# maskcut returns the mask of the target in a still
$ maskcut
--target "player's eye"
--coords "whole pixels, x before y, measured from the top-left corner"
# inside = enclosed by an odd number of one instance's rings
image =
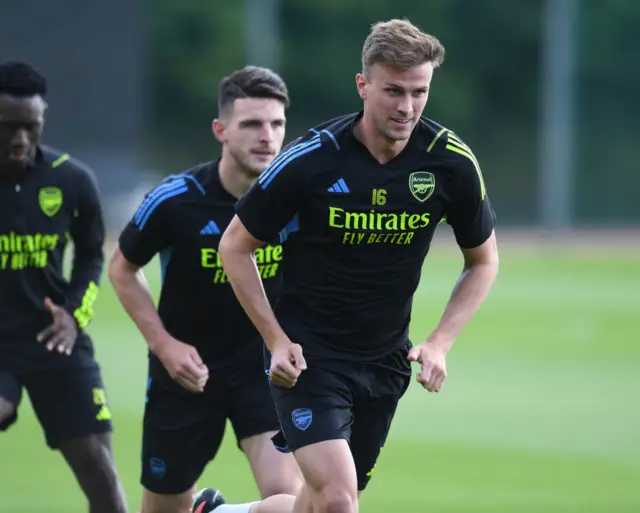
[[[385,90],[388,94],[393,96],[397,96],[402,94],[402,92],[400,89],[396,88],[386,88]]]
[[[249,121],[243,122],[241,126],[244,128],[251,128],[253,129],[260,128],[262,124],[260,121],[256,120],[253,120]]]

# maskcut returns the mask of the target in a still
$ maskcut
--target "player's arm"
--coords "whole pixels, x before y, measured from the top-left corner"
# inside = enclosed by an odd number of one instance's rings
[[[447,352],[455,340],[469,322],[487,296],[498,273],[498,253],[495,233],[493,231],[488,239],[479,246],[472,248],[461,248],[464,259],[463,270],[455,285],[444,312],[436,328],[429,337],[429,342],[438,345]]]
[[[219,253],[225,270],[233,287],[234,292],[243,308],[265,341],[271,352],[281,343],[287,344],[289,340],[276,320],[264,289],[254,257],[255,250],[266,243],[254,237],[247,229],[240,218],[236,215],[225,231],[219,245]]]
[[[156,310],[150,288],[141,266],[128,260],[123,253],[118,242],[110,258],[108,266],[108,275],[117,296],[124,309],[137,326],[153,353],[157,352],[169,336]]]
[[[142,269],[157,253],[170,246],[168,224],[170,203],[168,199],[163,200],[159,187],[147,195],[137,211],[122,232],[110,258],[108,266],[108,275],[117,296],[124,309],[133,321],[149,346],[150,351],[160,359],[172,378],[190,391],[202,391],[208,377],[208,372],[195,348],[172,337],[167,331],[155,307],[150,288]],[[179,188],[169,186],[164,192],[176,192]]]
[[[305,365],[300,346],[292,343],[278,323],[265,293],[254,257],[255,250],[266,242],[274,239],[298,212],[301,204],[305,201],[304,192],[309,189],[305,185],[305,172],[297,158],[280,166],[277,158],[250,190],[238,203],[236,207],[237,214],[223,234],[219,246],[219,252],[222,263],[238,300],[249,317],[263,338],[272,355],[271,379],[284,385],[292,386]]]
[[[85,328],[93,318],[93,306],[96,299],[104,264],[103,246],[105,238],[105,230],[102,209],[97,187],[92,175],[88,172],[80,175],[75,182],[76,187],[79,187],[77,204],[69,231],[74,247],[74,253],[70,281],[68,288],[64,307],[75,319],[80,329]]]
[[[452,202],[447,213],[447,221],[452,227],[464,259],[463,270],[455,285],[442,317],[435,330],[429,337],[429,341],[448,351],[454,341],[471,319],[487,296],[497,276],[499,263],[497,244],[494,230],[495,222],[495,215],[486,191],[482,174],[476,159],[468,148],[461,149],[456,145],[464,154],[459,153],[457,161],[460,168],[457,173],[457,183],[452,195]]]
[[[457,180],[451,193],[451,202],[447,211],[447,222],[452,226],[456,239],[464,258],[463,270],[455,285],[440,321],[424,343],[411,349],[408,360],[417,361],[421,364],[421,370],[416,379],[430,392],[440,392],[446,378],[446,368],[445,357],[454,342],[485,299],[498,273],[498,253],[494,229],[495,216],[485,189],[483,178],[477,161],[469,149],[456,138],[446,148],[460,156],[453,165]]]

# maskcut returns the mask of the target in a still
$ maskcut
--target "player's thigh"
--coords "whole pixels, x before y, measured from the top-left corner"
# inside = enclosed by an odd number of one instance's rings
[[[25,375],[33,359],[32,341],[26,341],[18,339],[0,337],[0,431],[5,431],[18,420],[18,408],[21,401]]]
[[[280,426],[269,388],[269,382],[261,368],[257,368],[255,375],[250,375],[233,389],[233,400],[230,406],[230,419],[240,448],[248,459],[258,487],[263,498],[279,494],[297,494],[303,479],[294,458],[290,453],[280,453],[274,446],[272,438],[279,430]]]
[[[289,453],[284,453],[277,450],[273,442],[273,437],[277,432],[271,431],[241,439],[240,445],[250,464],[254,477],[262,498],[280,494],[295,495],[299,492],[302,482],[302,475],[293,455]]]
[[[351,432],[353,396],[348,383],[341,374],[336,372],[323,362],[312,360],[307,362],[308,368],[301,373],[295,386],[291,388],[282,387],[271,382],[270,387],[271,393],[281,427],[281,434],[273,438],[277,448],[284,452],[290,452],[315,443],[340,439],[349,440]]]
[[[347,440],[341,439],[335,439],[315,443],[296,450],[294,454],[305,480],[305,493],[310,494],[311,501],[315,507],[322,511],[357,511],[358,496],[356,470],[353,457]]]
[[[202,473],[208,462],[214,458],[222,442],[227,414],[227,404],[219,397],[214,395],[215,391],[208,388],[202,393],[192,393],[171,380],[162,369],[156,369],[152,366],[150,370],[150,381],[143,419],[141,483],[146,490],[156,495],[175,496],[189,493]]]
[[[140,513],[184,513],[189,512],[197,490],[194,485],[191,489],[179,494],[170,495],[156,494],[143,487],[142,499]]]
[[[46,442],[50,448],[57,449],[62,442],[112,431],[111,413],[99,366],[91,359],[60,355],[52,353],[50,363],[29,374],[25,381],[25,387],[30,397],[33,408],[45,434]],[[70,360],[60,361],[66,358]]]
[[[22,392],[22,386],[17,377],[8,372],[0,371],[0,432],[8,429],[17,419],[17,410],[21,400]]]

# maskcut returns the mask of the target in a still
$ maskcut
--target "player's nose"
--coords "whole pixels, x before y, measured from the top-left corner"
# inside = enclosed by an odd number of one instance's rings
[[[14,133],[11,139],[11,146],[12,150],[20,150],[26,148],[29,144],[29,137],[27,131],[24,129],[17,129]]]
[[[396,107],[399,115],[406,118],[411,117],[412,111],[412,103],[410,97],[403,97],[398,103]]]
[[[263,143],[270,143],[274,141],[275,139],[275,134],[273,128],[269,125],[266,126],[262,128],[260,135],[260,141]]]

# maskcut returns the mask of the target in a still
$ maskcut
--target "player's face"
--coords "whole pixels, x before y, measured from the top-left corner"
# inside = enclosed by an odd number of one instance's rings
[[[0,168],[7,171],[24,169],[30,165],[35,159],[37,145],[39,144],[44,124],[44,116],[46,108],[46,102],[38,95],[30,97],[16,97],[5,94],[0,94]]]
[[[215,132],[218,138],[231,155],[246,172],[254,177],[258,176],[265,170],[281,149],[285,134],[285,106],[281,101],[274,99],[244,98],[235,101],[232,112],[223,119],[218,121],[222,124],[222,129]]]
[[[403,70],[380,64],[375,64],[370,68],[369,80],[359,73],[356,78],[359,93],[364,102],[364,109],[380,134],[385,138],[391,141],[403,141],[409,138],[423,111],[427,102],[430,85],[434,69],[433,63],[428,62],[421,65]]]

